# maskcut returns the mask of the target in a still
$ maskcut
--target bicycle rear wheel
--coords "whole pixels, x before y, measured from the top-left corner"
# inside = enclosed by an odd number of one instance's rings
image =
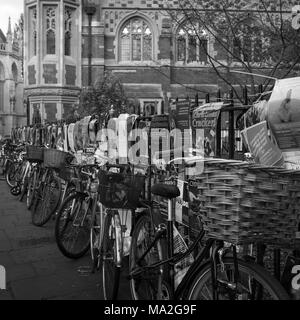
[[[93,212],[92,222],[92,226],[90,232],[90,244],[91,256],[93,263],[93,273],[96,269],[98,270],[100,266],[101,259],[102,253],[102,245],[103,237],[102,232],[104,216],[104,209],[102,204],[98,205],[97,201],[93,209],[96,212]]]
[[[33,169],[29,177],[28,182],[27,194],[26,203],[27,209],[30,209],[32,205],[34,200],[34,196],[36,187],[37,181],[38,172],[36,168],[33,168]]]
[[[145,257],[141,260],[142,256],[150,246],[156,235],[155,225],[153,225],[151,217],[149,214],[143,214],[138,220],[135,226],[132,236],[132,242],[129,260],[129,268],[131,276],[130,285],[132,297],[135,300],[166,300],[170,299],[171,294],[170,294],[167,277],[167,265],[162,265],[155,268],[144,268],[142,272],[139,271],[140,268],[155,264],[166,259],[166,245],[163,239],[159,239]]]
[[[48,174],[44,182],[42,182],[40,190],[36,190],[34,207],[33,205],[32,210],[32,223],[37,226],[42,226],[46,224],[51,218],[58,206],[60,200],[61,188],[61,184],[58,178],[55,177],[50,174]]]
[[[123,251],[122,243],[119,242],[122,241],[122,236],[120,231],[118,227],[120,226],[120,219],[118,211],[109,211],[105,219],[104,226],[103,251],[102,262],[103,287],[104,300],[116,300],[118,295],[121,269],[121,266],[118,262],[118,257],[121,253],[119,250]]]
[[[7,164],[7,169],[5,174],[6,176],[6,181],[9,187],[11,187],[15,186],[15,185],[18,180],[20,175],[20,171],[22,170],[22,165],[19,163],[15,162],[13,163]]]
[[[24,198],[25,195],[27,195],[28,189],[29,179],[30,175],[31,167],[28,168],[27,173],[26,171],[27,163],[24,163],[23,168],[23,169],[22,173],[25,174],[26,172],[26,175],[23,179],[22,177],[21,189],[21,193],[19,199],[20,202],[22,202]]]
[[[5,164],[6,160],[5,156],[0,156],[0,176],[4,175],[5,173]]]
[[[217,266],[217,294],[219,300],[288,300],[289,298],[287,293],[280,283],[269,273],[262,267],[254,263],[246,262],[242,260],[238,260],[238,270],[240,275],[237,287],[235,289],[234,272],[234,259],[229,257],[223,259],[224,265],[224,271],[219,263]],[[191,283],[186,285],[189,289],[186,299],[190,300],[213,300],[211,269],[210,263],[204,265],[193,279]]]
[[[91,209],[80,194],[72,194],[67,197],[61,206],[56,219],[55,228],[55,236],[58,247],[63,255],[71,259],[77,259],[83,256],[88,252],[90,245]]]

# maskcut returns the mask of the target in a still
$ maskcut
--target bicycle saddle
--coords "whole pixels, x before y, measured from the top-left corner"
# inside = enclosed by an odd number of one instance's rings
[[[168,199],[172,199],[177,197],[180,195],[180,191],[177,186],[173,185],[170,185],[162,183],[157,183],[151,187],[151,190],[152,194],[164,197]]]

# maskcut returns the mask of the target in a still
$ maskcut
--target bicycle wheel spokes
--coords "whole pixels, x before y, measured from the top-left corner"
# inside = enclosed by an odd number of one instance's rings
[[[6,181],[9,186],[12,187],[15,185],[16,181],[16,177],[18,168],[18,164],[16,163],[11,163],[8,168],[6,172]]]
[[[37,170],[35,169],[33,169],[29,178],[27,194],[26,204],[28,209],[30,209],[33,203],[36,186],[37,180]]]
[[[155,232],[149,216],[145,215],[138,220],[132,236],[132,245],[130,255],[130,269],[131,279],[130,283],[132,296],[134,300],[152,300],[161,299],[161,291],[163,275],[163,271],[161,267],[151,268],[146,267],[163,260],[161,244],[159,240],[148,253],[145,257],[144,254],[150,246],[155,237]]]
[[[93,271],[95,271],[95,269],[99,269],[101,260],[102,242],[103,225],[101,222],[103,219],[104,213],[102,205],[98,205],[97,199],[94,199],[92,217],[92,224],[90,232],[91,257],[93,262]]]
[[[37,203],[33,211],[32,217],[32,221],[34,225],[39,226],[46,224],[54,213],[59,203],[60,197],[60,190],[61,188],[59,180],[52,176],[48,176],[45,181],[41,183],[42,190],[37,190],[37,200],[36,198]]]
[[[240,260],[238,265],[240,277],[237,283],[235,282],[234,277],[235,272],[233,259],[227,258],[224,262],[224,270],[219,264],[217,265],[216,282],[216,292],[219,300],[284,300],[287,298],[287,294],[278,281],[274,278],[264,269],[254,264],[249,264]],[[213,287],[210,266],[205,266],[195,278],[190,286],[190,292],[187,298],[191,300],[213,300]]]
[[[55,231],[57,244],[61,252],[66,256],[74,259],[79,258],[85,254],[88,250],[90,245],[90,226],[91,212],[89,207],[83,205],[84,200],[79,196],[78,198],[76,194],[67,198],[61,207],[57,217]]]
[[[104,298],[107,300],[116,300],[118,295],[120,277],[121,267],[118,261],[118,254],[117,250],[118,246],[117,242],[121,242],[122,233],[117,231],[117,225],[115,219],[117,215],[118,217],[118,212],[110,211],[105,218],[104,227],[103,251],[103,255],[102,259],[103,263],[102,268],[103,284],[103,288]],[[122,251],[122,247],[118,249]]]

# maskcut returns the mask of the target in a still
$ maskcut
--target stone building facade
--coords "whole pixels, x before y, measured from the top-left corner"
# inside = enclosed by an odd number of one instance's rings
[[[22,44],[14,36],[12,32],[10,18],[6,37],[0,28],[0,137],[2,136],[10,135],[12,127],[20,127],[26,124],[26,109],[23,102],[23,87],[22,64]]]
[[[164,112],[170,98],[177,98],[193,97],[198,91],[200,99],[205,99],[205,93],[216,93],[224,84],[211,69],[201,47],[192,43],[182,27],[184,20],[179,25],[174,23],[164,8],[167,3],[170,8],[177,8],[179,0],[166,1],[162,0],[25,0],[25,90],[30,107],[31,117],[34,109],[39,109],[43,118],[49,121],[64,118],[78,100],[80,89],[103,77],[105,71],[110,71],[120,78],[126,90],[128,97],[139,101],[142,110],[151,107],[158,113]],[[201,41],[212,55],[222,55],[222,51],[204,31]],[[235,9],[244,9],[250,1],[232,1]],[[203,6],[209,9],[212,1],[203,1]],[[290,10],[295,1],[285,10]]]

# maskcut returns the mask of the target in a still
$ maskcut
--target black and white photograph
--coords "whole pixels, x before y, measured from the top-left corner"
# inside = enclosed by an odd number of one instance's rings
[[[291,0],[0,0],[0,302],[6,300],[99,300],[101,316],[139,317],[165,315],[199,317],[204,300],[300,300],[300,1]]]

